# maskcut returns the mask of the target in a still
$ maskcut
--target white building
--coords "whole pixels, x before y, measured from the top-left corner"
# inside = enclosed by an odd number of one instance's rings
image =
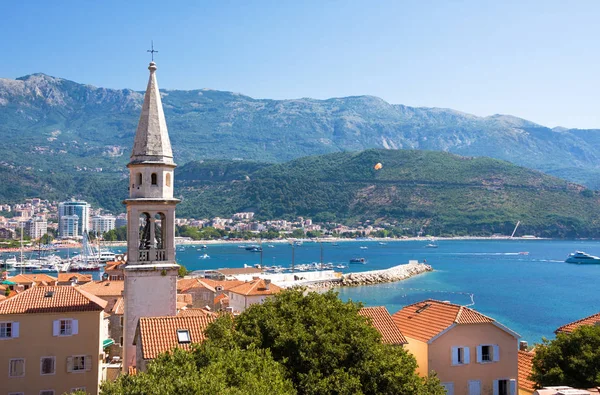
[[[59,234],[61,238],[76,237],[80,235],[78,230],[79,228],[79,216],[75,215],[62,215],[59,220]]]
[[[41,217],[32,218],[26,222],[26,231],[29,236],[33,239],[39,239],[47,233],[48,225],[47,221]]]
[[[271,279],[263,279],[256,277],[252,281],[244,283],[234,287],[229,290],[229,307],[232,308],[233,312],[239,313],[243,311],[253,304],[260,304],[267,298],[281,291],[281,288],[271,283]]]
[[[100,235],[111,230],[115,229],[116,222],[116,218],[112,215],[108,215],[102,216],[98,215],[93,217],[92,216],[91,225],[91,230],[97,234]]]
[[[59,233],[60,237],[74,237],[81,236],[89,230],[89,217],[90,205],[84,201],[77,201],[73,200],[71,201],[59,203],[58,211],[59,219]],[[72,228],[74,216],[77,216],[77,222],[76,231]],[[72,217],[68,220],[63,221],[63,217]]]

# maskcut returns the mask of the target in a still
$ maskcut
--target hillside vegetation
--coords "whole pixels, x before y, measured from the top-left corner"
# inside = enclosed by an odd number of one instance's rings
[[[404,150],[368,150],[360,153],[339,153],[301,158],[282,164],[268,165],[239,161],[228,162],[218,161],[193,162],[177,169],[176,180],[184,201],[179,206],[178,215],[193,217],[228,216],[237,211],[255,211],[258,218],[293,218],[297,216],[310,217],[317,221],[333,221],[353,224],[366,221],[395,223],[399,226],[421,229],[432,235],[488,234],[499,233],[510,234],[517,221],[522,221],[521,232],[551,237],[583,237],[598,236],[600,228],[600,194],[566,181],[502,161],[486,158],[468,158],[446,153]],[[383,168],[377,172],[373,167],[377,163],[383,163]]]
[[[161,91],[175,157],[179,164],[202,159],[239,159],[266,162],[283,162],[305,156],[337,152],[358,151],[370,148],[436,150],[471,156],[493,157],[560,176],[593,188],[600,187],[600,131],[544,127],[529,121],[506,115],[479,117],[449,109],[412,107],[392,104],[373,96],[358,96],[319,100],[309,99],[279,100],[257,99],[234,93],[203,89],[184,91]],[[0,137],[7,143],[0,145],[0,168],[31,171],[35,174],[57,172],[73,175],[97,172],[122,174],[129,157],[143,96],[140,92],[99,88],[41,74],[34,74],[14,80],[0,78]],[[21,197],[0,191],[0,199]],[[147,79],[144,68],[140,67],[140,83]]]

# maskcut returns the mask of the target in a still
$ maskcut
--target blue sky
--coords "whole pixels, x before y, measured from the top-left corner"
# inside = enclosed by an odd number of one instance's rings
[[[600,22],[600,1],[483,1],[385,1],[286,1],[153,1],[25,1],[3,0],[0,6],[0,78],[13,78],[37,72],[103,87],[145,89],[149,42],[154,39],[161,89],[190,89],[209,88],[239,92],[253,97],[280,99],[305,97],[324,98],[366,94],[378,96],[391,103],[414,106],[445,107],[483,116],[499,113],[516,115],[548,126],[600,128]]]

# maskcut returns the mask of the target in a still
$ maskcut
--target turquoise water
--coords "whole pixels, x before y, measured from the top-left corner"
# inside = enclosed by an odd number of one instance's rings
[[[492,317],[518,333],[530,343],[539,342],[543,336],[551,338],[555,329],[564,324],[600,311],[600,265],[576,265],[563,263],[568,254],[576,250],[582,250],[600,256],[600,241],[510,240],[440,240],[437,249],[425,248],[426,241],[390,241],[383,245],[373,241],[357,242],[340,242],[337,247],[323,242],[323,261],[347,265],[350,258],[365,257],[368,263],[349,265],[343,272],[382,269],[405,263],[410,259],[426,260],[436,270],[397,283],[339,289],[340,298],[362,301],[367,306],[385,305],[392,314],[405,305],[430,298],[466,305],[474,301],[473,308]],[[189,270],[199,270],[260,264],[260,253],[251,253],[233,244],[208,245],[206,250],[199,250],[199,246],[178,246],[177,260]],[[264,242],[263,265],[291,266],[292,246],[276,242],[271,248]],[[305,243],[295,249],[295,264],[316,262],[320,261],[320,247],[318,243]],[[203,254],[208,254],[210,259],[199,259]],[[519,252],[530,252],[520,256]]]
[[[385,305],[392,314],[405,305],[430,298],[466,305],[471,303],[471,295],[475,303],[472,307],[484,314],[488,315],[517,332],[530,343],[539,342],[543,336],[551,338],[555,329],[564,324],[600,311],[600,294],[598,284],[600,277],[600,265],[568,265],[563,261],[571,251],[580,250],[600,256],[600,241],[510,240],[440,240],[437,249],[425,248],[426,241],[390,241],[383,245],[373,241],[357,242],[340,242],[337,247],[323,242],[323,261],[346,265],[352,257],[365,257],[368,263],[351,265],[343,272],[382,269],[404,263],[411,259],[425,260],[436,270],[398,283],[339,289],[340,298],[361,301],[368,306]],[[197,250],[198,246],[188,246],[184,251],[177,251],[177,260],[191,270],[197,270],[224,267],[240,267],[260,263],[260,254],[246,251],[232,244],[222,245],[208,245],[207,250]],[[292,247],[286,244],[275,244],[270,248],[264,243],[263,265],[291,265]],[[318,243],[305,243],[295,249],[295,264],[316,262],[320,261],[320,247]],[[206,252],[211,259],[198,259]],[[520,256],[519,252],[530,252]]]

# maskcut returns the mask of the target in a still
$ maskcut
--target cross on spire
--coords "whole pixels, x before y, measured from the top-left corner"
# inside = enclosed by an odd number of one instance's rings
[[[151,50],[147,50],[147,52],[151,53],[152,59],[152,61],[154,61],[154,57],[153,59],[154,53],[158,53],[158,51],[156,50],[154,50],[153,45],[153,39],[151,42]]]

